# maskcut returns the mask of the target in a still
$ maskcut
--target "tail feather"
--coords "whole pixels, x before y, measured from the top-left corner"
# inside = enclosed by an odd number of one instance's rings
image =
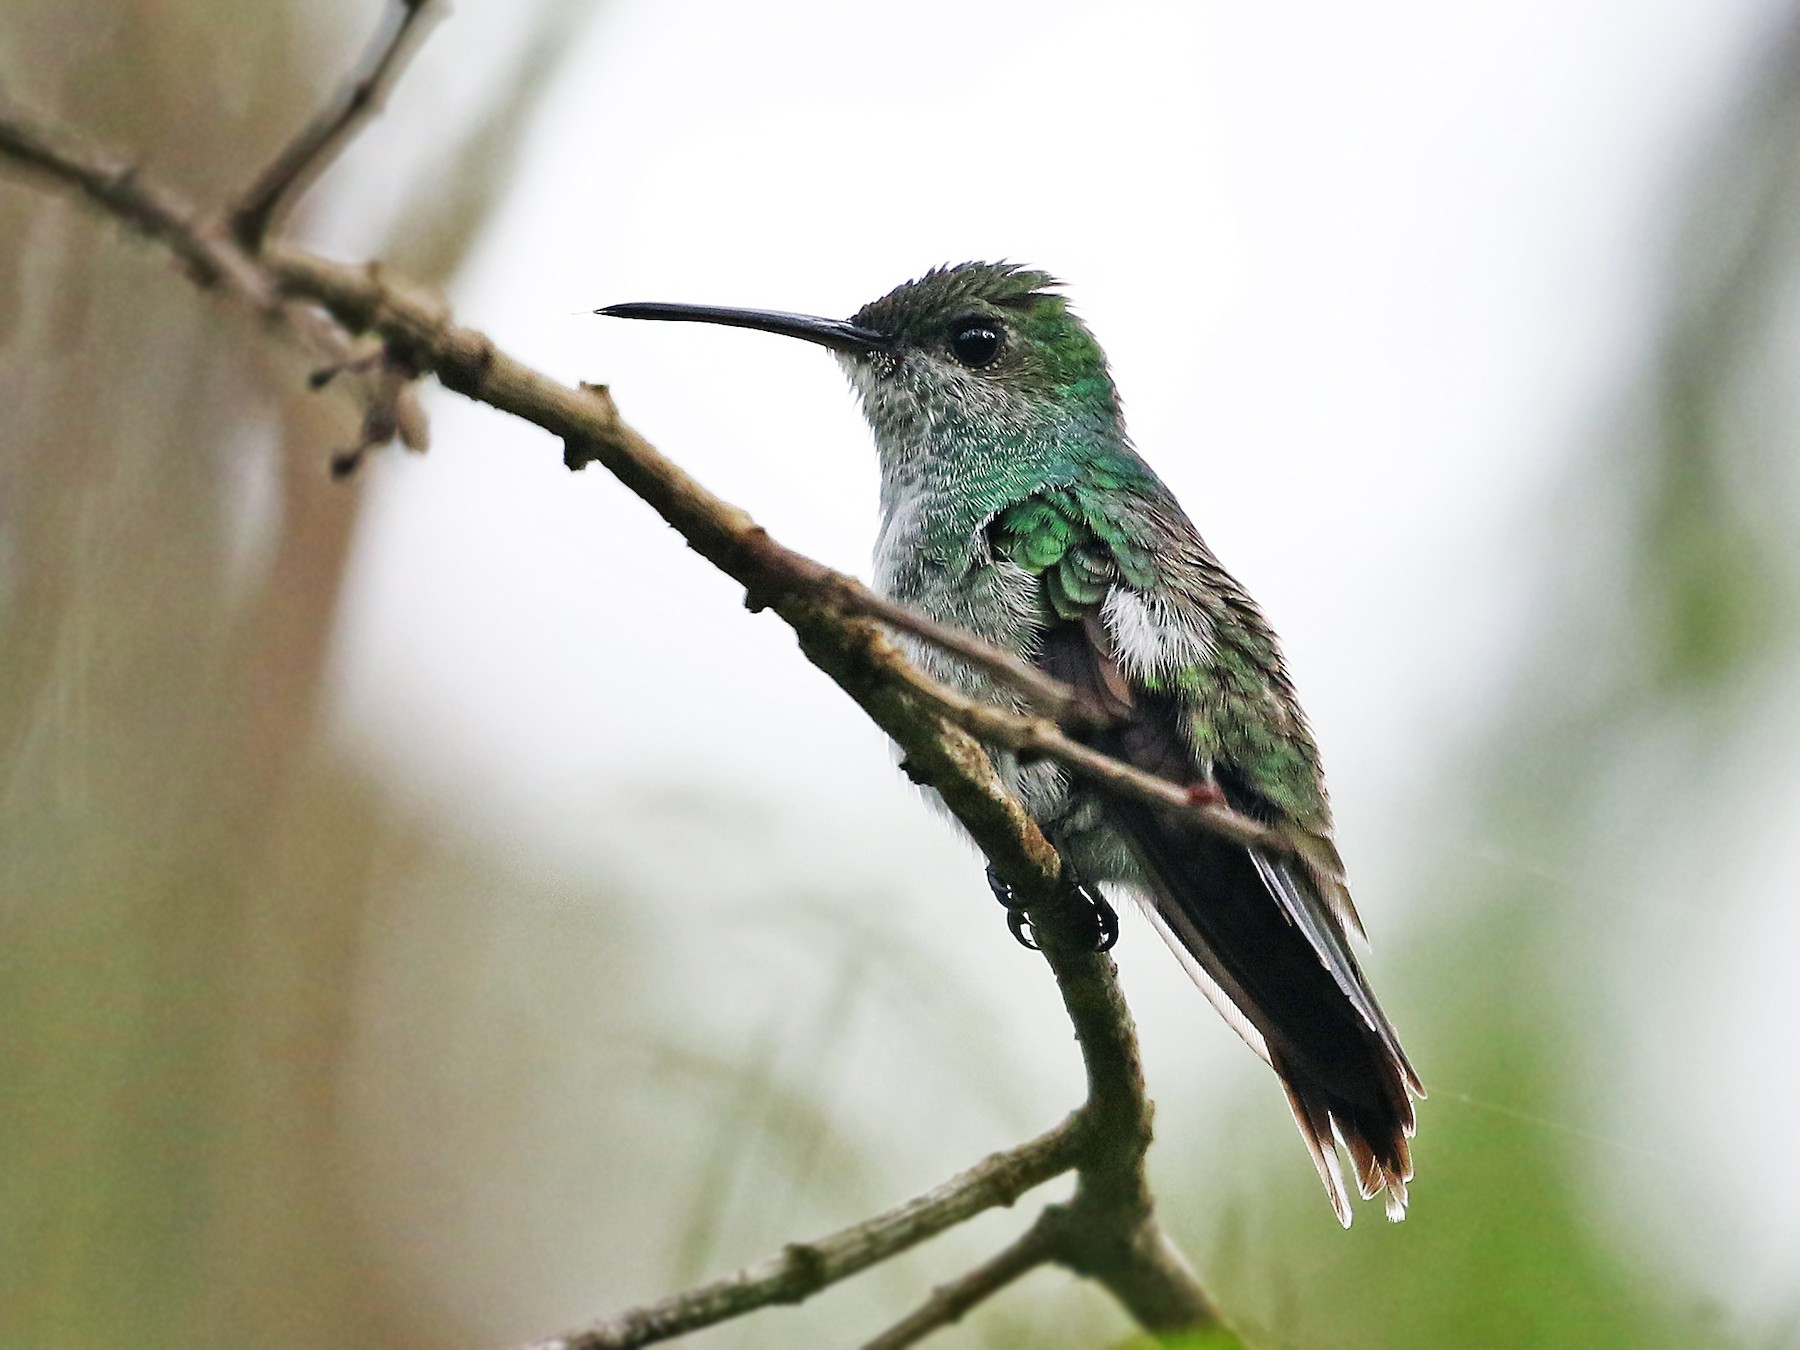
[[[1370,1138],[1361,1132],[1352,1114],[1340,1103],[1336,1107],[1316,1095],[1308,1095],[1288,1073],[1278,1068],[1294,1118],[1342,1226],[1350,1227],[1352,1215],[1337,1148],[1339,1143],[1349,1155],[1356,1175],[1359,1195],[1367,1201],[1385,1193],[1385,1214],[1391,1222],[1404,1220],[1408,1199],[1407,1183],[1413,1176],[1410,1154],[1403,1135],[1397,1156],[1382,1158]]]
[[[1147,873],[1150,906],[1159,929],[1216,1003],[1280,1078],[1299,1130],[1340,1222],[1348,1226],[1352,1214],[1340,1153],[1348,1156],[1363,1199],[1384,1195],[1389,1220],[1405,1217],[1415,1117],[1411,1097],[1424,1095],[1394,1031],[1370,992],[1341,927],[1309,876],[1156,811],[1114,799],[1108,813],[1133,843]]]
[[[1309,1116],[1327,1115],[1335,1127],[1336,1137],[1350,1157],[1357,1179],[1359,1194],[1367,1201],[1385,1193],[1385,1211],[1390,1221],[1404,1220],[1407,1204],[1407,1182],[1412,1179],[1413,1170],[1408,1139],[1412,1130],[1404,1126],[1397,1140],[1380,1132],[1384,1126],[1377,1121],[1374,1134],[1366,1131],[1355,1110],[1344,1104],[1309,1107]],[[1288,1087],[1290,1101],[1295,1100],[1295,1089]]]
[[[1275,1066],[1301,1134],[1341,1225],[1348,1229],[1351,1225],[1353,1215],[1334,1139],[1330,1111],[1319,1103],[1300,1094],[1290,1076]],[[1370,1194],[1363,1190],[1364,1199]]]

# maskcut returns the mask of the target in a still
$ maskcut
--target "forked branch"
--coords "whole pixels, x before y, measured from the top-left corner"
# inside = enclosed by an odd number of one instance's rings
[[[1029,1143],[992,1156],[936,1188],[889,1211],[818,1241],[790,1244],[776,1256],[723,1279],[613,1317],[592,1326],[538,1343],[530,1350],[628,1350],[692,1332],[764,1306],[797,1303],[819,1291],[996,1206],[1009,1206],[1027,1191],[1077,1166],[1083,1121],[1078,1113]]]
[[[268,164],[229,213],[229,231],[242,246],[253,251],[259,247],[274,225],[366,121],[379,113],[387,93],[442,10],[433,0],[395,0],[364,58],[360,72],[345,84],[331,104],[319,112]]]

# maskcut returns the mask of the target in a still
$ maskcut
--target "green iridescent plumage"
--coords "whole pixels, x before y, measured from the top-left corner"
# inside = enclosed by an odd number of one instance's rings
[[[1405,1213],[1416,1078],[1348,943],[1360,930],[1335,846],[1319,758],[1272,632],[1249,597],[1214,557],[1166,487],[1130,444],[1103,351],[1046,274],[1006,264],[974,263],[934,270],[866,306],[848,321],[671,305],[618,306],[627,317],[688,319],[764,328],[833,347],[862,400],[881,461],[881,522],[875,579],[883,591],[1030,659],[1089,694],[1113,719],[1087,737],[1095,747],[1201,795],[1213,793],[1284,834],[1292,851],[1249,849],[1197,827],[1193,820],[1110,795],[1044,762],[1024,765],[997,751],[998,765],[1080,878],[1133,887],[1158,928],[1223,1014],[1278,1073],[1305,1141],[1342,1221],[1351,1215],[1338,1157],[1342,1145],[1365,1198],[1385,1191],[1390,1218]],[[1005,702],[1015,696],[936,647],[910,642],[914,660],[975,696]]]
[[[1329,831],[1329,817],[1311,736],[1294,708],[1275,644],[1258,617],[1215,581],[1216,603],[1205,605],[1210,641],[1205,659],[1170,669],[1143,670],[1135,676],[1147,691],[1173,693],[1183,702],[1186,740],[1197,762],[1227,759],[1297,835]],[[1173,584],[1152,550],[1135,541],[1132,529],[1118,520],[1116,488],[1101,494],[1085,483],[1031,496],[998,512],[988,530],[996,551],[1042,582],[1044,601],[1061,620],[1078,621],[1098,614],[1115,585],[1147,593]],[[1319,854],[1335,859],[1327,838],[1321,836]]]
[[[1350,1215],[1336,1160],[1341,1140],[1365,1196],[1385,1191],[1390,1218],[1404,1214],[1416,1078],[1346,943],[1361,931],[1334,842],[1318,754],[1271,631],[1250,598],[1213,557],[1171,494],[1130,445],[1103,352],[1044,274],[988,263],[930,272],[860,311],[852,321],[884,336],[887,349],[841,356],[874,431],[883,469],[883,528],[877,551],[877,580],[888,592],[1032,657],[1056,675],[1088,687],[1125,725],[1094,737],[1099,747],[1184,784],[1216,791],[1288,836],[1296,857],[1272,858],[1222,845],[1186,825],[1096,794],[1044,767],[1016,770],[1020,792],[1081,872],[1143,887],[1152,917],[1219,1005],[1281,1075],[1303,1135],[1343,1221]],[[914,654],[938,673],[990,698],[1006,694],[928,646]],[[959,354],[958,341],[985,330],[1000,342],[976,344],[971,361]]]

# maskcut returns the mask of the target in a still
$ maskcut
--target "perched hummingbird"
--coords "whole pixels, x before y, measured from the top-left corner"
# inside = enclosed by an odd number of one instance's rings
[[[864,307],[851,320],[679,304],[623,304],[598,311],[616,317],[721,323],[797,337],[832,349],[858,393],[880,457],[880,514],[874,579],[884,593],[1024,657],[1085,693],[1111,716],[1106,728],[1083,737],[1096,748],[1230,806],[1282,832],[1294,852],[1280,855],[1230,842],[1177,815],[1105,792],[1045,761],[1024,766],[1000,754],[999,767],[1095,904],[1097,940],[1108,946],[1117,927],[1093,882],[1128,887],[1216,1008],[1276,1073],[1341,1223],[1352,1220],[1337,1147],[1346,1149],[1364,1199],[1384,1192],[1388,1218],[1404,1218],[1419,1080],[1351,951],[1350,934],[1363,938],[1336,847],[1318,753],[1270,628],[1253,602],[1215,558],[1169,491],[1131,445],[1104,353],[1047,274],[1001,262],[937,268]],[[919,664],[973,696],[1017,707],[1013,692],[926,642],[908,643]]]

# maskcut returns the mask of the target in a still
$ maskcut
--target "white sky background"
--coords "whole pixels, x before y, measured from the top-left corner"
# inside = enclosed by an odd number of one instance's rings
[[[607,321],[583,312],[619,300],[687,300],[844,314],[935,263],[1004,256],[1058,273],[1111,355],[1137,443],[1279,628],[1326,754],[1344,842],[1378,955],[1397,941],[1419,813],[1505,680],[1530,595],[1517,566],[1539,502],[1640,374],[1676,194],[1746,74],[1770,6],[1762,0],[1482,4],[828,3],[610,0],[543,105],[512,195],[454,295],[460,315],[558,377],[607,381],[634,426],[787,543],[865,577],[874,526],[874,455],[834,363],[818,349],[758,334]],[[744,615],[735,592],[597,467],[572,481],[546,437],[441,395],[428,459],[377,459],[342,650],[343,735],[418,804],[481,836],[668,894],[676,926],[796,891],[878,896],[928,931],[981,926],[937,946],[995,987],[994,1008],[1041,996],[1042,972],[1015,958],[969,854],[913,803],[860,714],[799,660],[778,620]],[[1247,1060],[1140,925],[1120,952],[1162,1098]],[[757,825],[736,860],[667,850],[653,804],[680,792],[753,804]],[[462,0],[415,75],[438,103],[509,40],[500,0]],[[1767,1175],[1727,1163],[1707,1184],[1751,1252],[1796,1233],[1769,1203]],[[1067,1106],[1060,1043],[1046,1050],[1046,1111]],[[1731,1153],[1699,1128],[1679,1156]]]

